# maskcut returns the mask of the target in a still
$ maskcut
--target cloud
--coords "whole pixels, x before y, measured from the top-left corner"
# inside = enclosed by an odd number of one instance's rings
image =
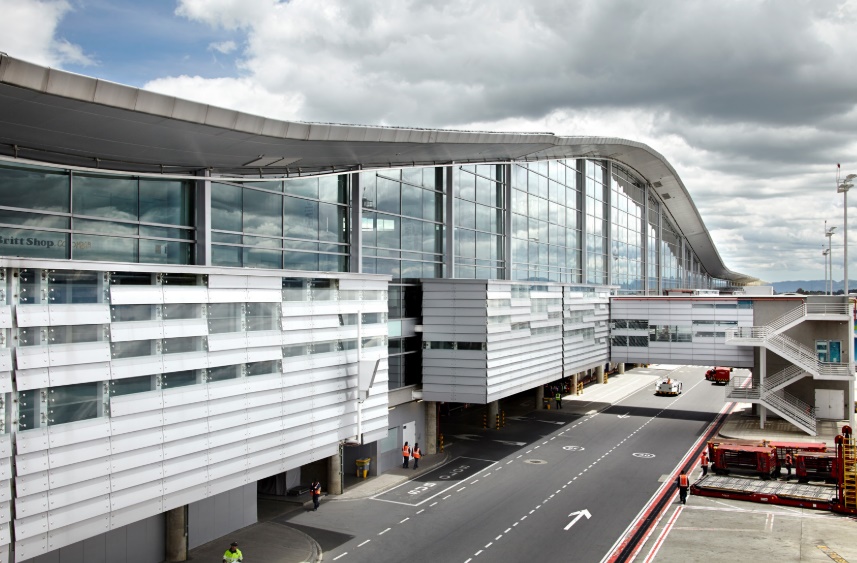
[[[237,45],[235,41],[228,40],[226,41],[218,42],[209,44],[208,49],[216,51],[222,54],[229,54],[233,52],[237,49]]]
[[[88,66],[97,64],[80,46],[56,36],[57,28],[62,19],[73,7],[65,0],[0,0],[0,50],[10,55],[43,65],[60,67],[65,64]]]

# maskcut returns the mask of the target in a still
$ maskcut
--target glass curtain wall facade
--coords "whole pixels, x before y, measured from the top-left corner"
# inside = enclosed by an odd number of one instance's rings
[[[725,287],[729,283],[709,277],[647,181],[615,162],[573,159],[563,160],[408,168],[299,177],[223,178],[183,177],[178,179],[87,171],[0,160],[0,256],[127,263],[175,264],[333,272],[359,271],[392,276],[388,294],[390,389],[420,383],[420,334],[401,328],[421,323],[421,278],[502,279],[614,285],[621,294],[661,294],[665,289]],[[98,325],[53,338],[100,338]],[[210,310],[211,319],[245,317],[253,312]],[[200,263],[199,241],[210,241],[210,263]],[[40,341],[40,334],[21,334],[22,345]],[[355,230],[360,232],[362,244],[352,249]],[[453,234],[452,256],[447,256],[447,236]],[[206,189],[211,209],[202,209]],[[174,346],[198,346],[189,340]]]

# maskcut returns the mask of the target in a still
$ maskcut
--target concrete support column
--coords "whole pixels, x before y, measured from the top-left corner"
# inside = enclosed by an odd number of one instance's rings
[[[339,495],[343,493],[342,484],[342,468],[341,451],[328,458],[328,494]]]
[[[426,454],[433,454],[437,453],[437,443],[438,439],[437,426],[437,403],[432,401],[426,401],[424,404],[426,411],[425,417],[426,439]]]
[[[765,406],[759,404],[760,428],[760,429],[764,429],[765,427],[767,410]]]
[[[540,385],[536,387],[535,402],[535,410],[542,410],[544,407],[544,385]]]
[[[603,365],[599,365],[596,369],[596,381],[601,384],[606,383],[605,373]]]
[[[764,347],[759,347],[759,388],[764,389],[765,380],[767,375],[767,349]],[[765,428],[767,409],[761,404],[759,405],[760,425],[760,430]]]
[[[619,363],[617,367],[619,375],[620,374],[624,374],[625,372],[625,364],[623,363]]]
[[[166,561],[171,562],[182,562],[187,560],[188,549],[187,548],[187,506],[183,505],[166,512],[166,540],[165,544],[166,552]]]
[[[573,394],[577,395],[578,393],[579,377],[579,373],[575,372],[573,376],[572,389]]]
[[[499,410],[499,401],[493,401],[488,404],[488,427],[492,429],[496,429],[497,427],[496,421]]]

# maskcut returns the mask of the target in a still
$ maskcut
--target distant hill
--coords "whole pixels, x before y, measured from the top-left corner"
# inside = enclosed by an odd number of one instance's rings
[[[824,291],[825,285],[825,280],[800,280],[773,282],[772,285],[776,293],[796,292],[799,288],[808,291]],[[838,281],[834,280],[833,287],[833,291],[844,290],[844,283],[842,280]],[[849,280],[849,291],[853,291],[857,290],[857,280]]]

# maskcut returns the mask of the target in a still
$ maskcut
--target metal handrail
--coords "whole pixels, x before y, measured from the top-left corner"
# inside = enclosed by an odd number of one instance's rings
[[[770,328],[771,332],[775,332],[779,330],[783,327],[805,316],[807,311],[806,304],[803,304],[793,309],[767,325]]]
[[[805,372],[805,370],[795,365],[790,365],[784,369],[770,376],[765,378],[763,387],[766,392],[773,392],[774,388],[779,386],[786,382],[790,382],[801,378]]]
[[[772,405],[793,418],[800,423],[815,431],[817,422],[814,410],[812,406],[782,390],[777,392],[766,395],[762,400]]]
[[[768,345],[773,349],[780,352],[795,364],[800,366],[814,375],[833,377],[846,377],[850,375],[848,364],[844,363],[821,362],[813,352],[799,342],[783,334],[778,334],[768,339]]]
[[[807,314],[824,314],[847,315],[851,315],[850,305],[846,303],[834,304],[826,304],[815,303],[811,304],[806,304]]]
[[[760,399],[760,390],[758,386],[753,386],[753,381],[752,376],[733,376],[730,380],[726,389],[726,397],[729,399]]]
[[[747,339],[757,341],[765,340],[770,332],[769,327],[763,326],[761,327],[742,327],[726,329],[725,332],[726,341],[740,339]]]

